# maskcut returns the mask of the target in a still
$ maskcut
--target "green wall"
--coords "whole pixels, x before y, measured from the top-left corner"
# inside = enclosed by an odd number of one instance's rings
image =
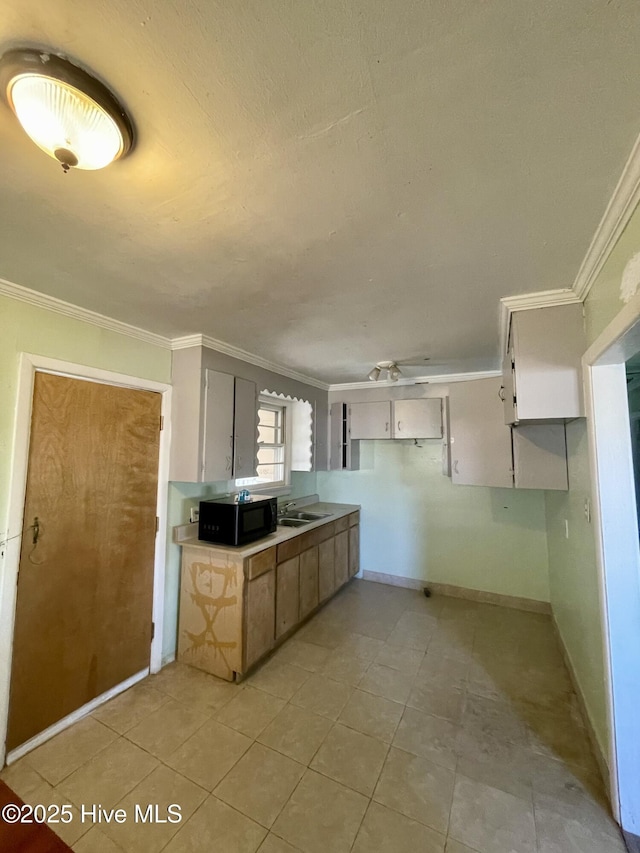
[[[591,484],[585,419],[567,425],[569,479],[570,489],[568,493],[546,493],[546,502],[551,602],[560,633],[574,668],[601,751],[607,758],[609,737],[599,585],[593,525],[585,519],[584,500],[591,500]],[[640,208],[637,208],[591,289],[585,302],[585,323],[587,335],[587,346],[591,345],[625,305],[620,298],[620,285],[624,268],[631,257],[640,250]],[[565,539],[565,518],[569,525],[569,538]]]
[[[321,472],[317,474],[318,492],[322,500],[361,504],[361,567],[366,570],[544,601],[549,601],[548,569],[544,493],[539,491],[484,488],[452,485],[451,480],[442,474],[442,446],[440,441],[422,441],[419,448],[411,442],[385,441],[360,441],[361,470],[349,472]]]
[[[42,308],[0,295],[0,426],[0,534],[5,530],[8,507],[8,486],[12,451],[18,376],[19,356],[22,351],[38,355],[162,382],[169,382],[171,373],[171,354],[170,350]]]

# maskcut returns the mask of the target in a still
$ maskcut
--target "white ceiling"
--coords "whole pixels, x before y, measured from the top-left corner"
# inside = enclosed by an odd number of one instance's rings
[[[375,361],[431,355],[436,374],[497,366],[499,297],[570,286],[640,129],[640,4],[635,0],[208,0],[55,0],[9,0],[0,19],[0,49],[32,43],[65,52],[103,77],[127,105],[139,132],[138,146],[128,158],[99,173],[64,173],[28,142],[5,105],[0,107],[0,277],[169,337],[202,333],[328,382],[363,380]]]

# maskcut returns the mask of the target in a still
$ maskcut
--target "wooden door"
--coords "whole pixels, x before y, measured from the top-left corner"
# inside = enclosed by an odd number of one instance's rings
[[[16,604],[7,748],[11,750],[149,665],[150,653],[161,395],[38,372],[35,378],[23,535]],[[37,517],[37,537],[33,527]]]
[[[359,530],[359,525],[349,527],[349,577],[353,577],[359,571],[360,557]]]
[[[245,616],[246,636],[243,672],[270,650],[274,644],[275,632],[275,612],[276,570],[272,569],[249,582],[246,589],[246,609]]]
[[[319,564],[318,545],[303,552],[300,556],[300,568],[299,572],[300,578],[300,604],[299,619],[302,620],[318,606],[318,568]]]
[[[299,622],[299,573],[300,557],[295,557],[277,565],[276,574],[276,639],[287,632]]]
[[[318,575],[318,592],[320,602],[324,601],[332,595],[335,589],[334,556],[335,551],[334,546],[334,537],[331,538],[321,543],[318,548],[318,558],[319,562]]]
[[[349,532],[346,530],[337,534],[335,538],[335,581],[336,589],[345,584],[349,578],[348,570],[349,560],[348,554],[349,552]]]

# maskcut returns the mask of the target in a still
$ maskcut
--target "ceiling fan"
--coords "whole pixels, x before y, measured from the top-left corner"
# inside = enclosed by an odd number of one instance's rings
[[[372,381],[379,381],[381,377],[385,378],[389,381],[396,381],[402,377],[402,373],[401,366],[426,366],[426,363],[431,361],[430,357],[422,357],[420,358],[377,362],[368,375],[368,379]],[[386,372],[386,377],[381,376]]]

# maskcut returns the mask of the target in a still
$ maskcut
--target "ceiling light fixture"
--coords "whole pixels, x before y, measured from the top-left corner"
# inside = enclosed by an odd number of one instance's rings
[[[368,375],[368,379],[372,381],[378,381],[383,371],[387,372],[387,381],[396,381],[400,378],[402,374],[396,362],[390,361],[383,361],[377,363]]]
[[[124,109],[107,87],[91,75],[64,58],[53,54],[32,49],[17,49],[6,52],[0,61],[0,86],[3,97],[20,122],[24,130],[36,145],[60,163],[65,173],[73,167],[83,170],[99,169],[124,156],[131,150],[134,140],[132,123]]]

